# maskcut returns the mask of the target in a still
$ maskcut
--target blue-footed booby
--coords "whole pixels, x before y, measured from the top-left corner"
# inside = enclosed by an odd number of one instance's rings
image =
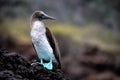
[[[56,63],[58,66],[58,68],[61,68],[60,57],[60,52],[55,38],[47,26],[46,28],[45,25],[42,21],[43,20],[49,19],[50,20],[54,20],[54,18],[50,16],[49,16],[42,11],[35,11],[31,17],[30,25],[31,29],[31,33],[30,33],[32,40],[33,45],[35,50],[37,54],[39,59],[40,59],[40,62],[35,62],[30,65],[39,64],[41,64],[42,65],[49,70],[52,70],[54,66],[53,67],[53,63]]]

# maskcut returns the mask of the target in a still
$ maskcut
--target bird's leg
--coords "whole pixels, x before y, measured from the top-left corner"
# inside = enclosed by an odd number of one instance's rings
[[[39,60],[41,61],[40,64],[43,64],[43,60],[41,59]]]

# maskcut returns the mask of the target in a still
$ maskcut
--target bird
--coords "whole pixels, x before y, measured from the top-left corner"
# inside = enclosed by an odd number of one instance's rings
[[[54,18],[50,16],[49,16],[42,11],[40,10],[36,11],[32,14],[30,21],[30,25],[31,31],[30,33],[32,41],[33,46],[37,54],[39,59],[40,59],[40,62],[35,62],[30,65],[39,64],[44,65],[42,66],[48,69],[48,70],[52,70],[54,66],[53,67],[53,63],[55,63],[59,66],[57,67],[61,69],[60,55],[60,51],[58,45],[58,44],[54,36],[48,27],[47,28],[43,22],[43,20],[55,20],[55,18]]]

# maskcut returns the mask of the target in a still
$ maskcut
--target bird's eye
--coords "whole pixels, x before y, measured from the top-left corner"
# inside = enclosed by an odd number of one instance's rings
[[[42,19],[44,16],[43,14],[42,14],[38,17]]]

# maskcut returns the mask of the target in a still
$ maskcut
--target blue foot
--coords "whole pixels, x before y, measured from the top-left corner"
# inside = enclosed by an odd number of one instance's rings
[[[43,63],[43,60],[41,58],[41,62],[35,62],[30,65],[40,64],[44,66],[43,67],[47,68],[48,70],[52,70],[53,69],[52,58],[49,63]]]
[[[42,63],[44,67],[48,69],[48,70],[52,70],[53,69],[52,58],[49,63]]]
[[[42,63],[39,62],[35,62],[31,63],[31,65],[40,64]]]

